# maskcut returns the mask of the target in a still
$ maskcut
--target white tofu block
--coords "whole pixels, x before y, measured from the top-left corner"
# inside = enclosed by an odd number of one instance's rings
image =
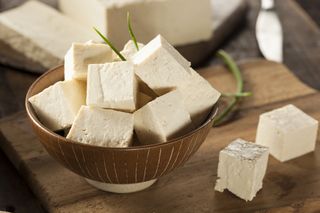
[[[213,106],[218,100],[221,94],[216,89],[211,86],[211,84],[190,67],[192,76],[192,80],[186,82],[177,88],[182,93],[184,104],[190,115],[193,123],[196,127],[200,126],[206,119],[208,115],[211,111]]]
[[[122,51],[119,52],[125,57],[127,61],[131,61],[133,57],[138,51],[133,41],[131,40],[129,40],[125,45]],[[115,61],[119,61],[121,60],[115,52],[114,54],[114,59]],[[139,48],[139,50],[143,48],[144,46],[145,45],[141,43],[137,43]]]
[[[191,79],[190,63],[160,35],[158,35],[138,52],[134,56],[132,60],[135,65],[135,69],[136,75],[152,89],[156,94],[160,95],[164,94],[180,85],[183,82],[187,81]]]
[[[65,56],[64,69],[64,74],[65,80],[75,79],[80,80],[87,80],[87,72],[89,64],[101,64],[113,61],[113,52],[110,47],[104,44],[100,44],[92,42],[93,41],[89,41],[85,43],[73,43],[71,47]]]
[[[138,106],[137,108],[139,109],[144,106],[148,103],[152,101],[153,99],[153,98],[142,92],[138,92],[137,99]]]
[[[263,179],[265,175],[267,166],[269,152],[267,147],[255,144],[256,143],[247,142],[241,139],[237,139],[219,152],[218,177],[216,184],[215,190],[222,192],[227,189],[234,194],[239,197],[246,201],[250,201],[254,198],[256,194],[262,187],[263,183]]]
[[[81,106],[85,104],[86,92],[86,86],[84,82],[73,80],[67,81],[60,81],[49,87],[45,89],[41,92],[29,98],[28,100],[31,104],[38,118],[42,124],[53,131],[65,129],[71,126],[77,113]]]
[[[310,152],[314,151],[315,147],[318,130],[318,121],[314,119],[293,105],[290,104],[281,108],[276,109],[272,111],[261,114],[259,121],[256,138],[256,143],[266,146],[270,148],[270,154],[277,159],[282,162],[295,158]]]
[[[138,110],[134,114],[134,119],[135,131],[139,140],[143,144],[151,144],[165,142],[169,140],[180,136],[192,130],[192,124],[189,113],[187,111],[184,107],[181,94],[176,90],[175,90],[157,98]]]
[[[95,107],[82,106],[78,113],[72,126],[66,138],[80,143],[82,143],[99,146],[110,147],[127,147],[131,145],[133,136],[133,115],[129,113],[126,113],[113,110],[108,110]]]
[[[130,12],[133,29],[138,40],[144,44],[160,33],[167,38],[170,43],[174,45],[182,45],[207,40],[212,36],[213,23],[212,18],[211,4],[210,0],[157,0],[153,1],[141,0],[65,0],[59,0],[59,5],[62,12],[89,27],[96,26],[114,43],[117,48],[121,48],[130,38],[128,33],[127,24],[127,12]]]
[[[62,63],[65,54],[72,43],[73,42],[83,42],[92,39],[96,39],[97,37],[91,29],[86,27],[63,15],[51,7],[38,1],[29,1],[18,7],[1,13],[0,16],[0,39],[10,47],[30,60],[46,68],[50,68],[58,65]]]
[[[89,65],[88,73],[87,86],[87,105],[92,106],[96,106],[104,108],[116,109],[118,110],[131,112],[135,111],[137,103],[137,82],[134,71],[134,67],[132,63],[127,61],[122,61],[120,62],[115,62],[103,64],[93,64]]]

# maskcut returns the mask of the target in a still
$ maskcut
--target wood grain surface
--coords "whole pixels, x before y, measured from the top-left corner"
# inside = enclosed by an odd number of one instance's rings
[[[277,10],[282,20],[285,33],[285,42],[284,46],[285,58],[285,63],[290,67],[292,72],[299,76],[303,81],[316,88],[320,88],[319,55],[319,47],[320,1],[308,0],[296,0],[307,10],[305,11],[293,0],[280,0],[275,2],[277,3]],[[41,208],[39,203],[27,186],[24,179],[20,176],[0,149],[0,173],[4,175],[0,175],[0,210],[9,210],[17,212],[45,212]],[[37,75],[30,74],[14,69],[0,65],[0,119],[24,109],[24,98],[27,90],[31,83],[36,79]],[[233,33],[221,47],[229,52],[236,60],[254,57],[261,57],[258,49],[256,43],[254,31],[255,20],[259,9],[259,0],[248,0],[250,7],[249,13],[247,17],[247,23],[239,25],[237,32]],[[290,207],[280,207],[270,211],[264,210],[261,212],[316,212],[319,207],[319,202],[317,198],[311,198],[298,201],[292,201]],[[0,12],[15,6],[26,0],[0,0]],[[208,62],[202,65],[222,63],[214,57],[208,58]],[[54,0],[46,0],[47,2],[55,4]],[[303,54],[309,51],[316,54]],[[0,143],[3,143],[4,139],[0,137]],[[312,15],[313,21],[307,14]],[[287,36],[291,37],[288,40]]]
[[[257,124],[260,113],[291,103],[296,105],[307,113],[319,120],[320,93],[304,85],[283,66],[279,64],[262,60],[243,61],[241,67],[244,72],[247,90],[253,91],[255,95],[247,100],[241,107],[241,111],[232,123],[218,128],[212,128],[207,139],[196,154],[189,161],[186,165],[159,179],[155,185],[144,191],[132,194],[122,195],[102,192],[90,186],[80,177],[60,165],[47,154],[34,135],[27,120],[24,111],[0,121],[0,128],[6,140],[1,146],[15,166],[28,181],[31,187],[48,211],[53,212],[187,212],[236,212],[261,211],[267,210],[274,213],[276,209],[293,208],[292,203],[303,202],[303,208],[316,210],[320,210],[313,202],[320,197],[320,160],[317,156],[320,152],[319,140],[314,152],[282,164],[271,156],[270,158],[263,188],[252,202],[246,203],[228,192],[220,193],[213,190],[217,174],[218,154],[220,150],[234,139],[240,137],[254,142]],[[211,67],[198,71],[215,86],[223,91],[231,91],[234,84],[230,74],[222,67]],[[269,84],[265,84],[266,80],[273,81]]]

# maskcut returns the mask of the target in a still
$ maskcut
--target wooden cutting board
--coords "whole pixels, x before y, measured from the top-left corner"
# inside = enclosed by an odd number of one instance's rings
[[[113,194],[100,191],[87,184],[84,179],[69,171],[61,166],[47,154],[35,137],[27,120],[25,111],[0,121],[0,129],[5,140],[0,145],[17,169],[25,178],[34,192],[41,201],[44,207],[50,212],[139,212],[248,212],[260,210],[264,212],[309,212],[320,211],[320,148],[318,139],[315,152],[306,155],[282,164],[270,156],[263,188],[252,202],[244,202],[227,191],[223,193],[214,191],[214,186],[217,176],[218,155],[220,150],[233,140],[240,137],[254,142],[259,115],[264,112],[290,103],[294,104],[315,118],[320,120],[320,96],[319,92],[307,87],[296,78],[283,65],[263,60],[253,60],[240,63],[244,76],[246,89],[253,92],[254,96],[243,102],[241,109],[232,122],[224,126],[212,129],[204,143],[196,154],[188,161],[186,165],[159,179],[157,183],[145,191],[131,194]],[[221,91],[230,92],[234,89],[234,80],[228,71],[222,66],[205,68],[199,72]]]
[[[246,19],[247,3],[245,0],[228,0],[228,2],[221,0],[211,0],[212,4],[212,26],[213,34],[209,41],[185,45],[176,47],[185,58],[192,62],[193,66],[197,66],[217,49],[228,36],[236,29],[240,26],[242,21]],[[20,51],[15,50],[8,45],[6,41],[0,40],[0,63],[6,65],[16,68],[37,73],[42,73],[47,70],[43,66],[27,57]],[[15,7],[26,0],[3,0],[2,5],[0,2],[0,11],[4,11],[6,9],[12,8],[13,4]],[[40,0],[52,6],[57,6],[57,0]]]

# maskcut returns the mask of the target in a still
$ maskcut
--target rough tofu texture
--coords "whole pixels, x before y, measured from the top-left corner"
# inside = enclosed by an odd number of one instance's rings
[[[111,48],[104,44],[100,44],[89,41],[85,43],[73,43],[71,47],[68,51],[65,57],[64,70],[64,74],[65,80],[75,79],[80,80],[87,80],[87,73],[89,64],[101,64],[113,61],[113,54]]]
[[[137,38],[143,43],[147,43],[160,32],[174,45],[182,45],[207,40],[212,36],[212,30],[213,26],[212,17],[211,4],[210,0],[157,0],[153,1],[147,0],[59,0],[60,10],[67,15],[84,24],[90,28],[96,25],[114,43],[117,48],[121,48],[130,39],[127,28],[127,12],[130,12],[133,26]]]
[[[283,107],[260,115],[256,138],[256,143],[266,146],[270,148],[270,154],[277,159],[282,162],[295,158],[310,152],[314,151],[315,147],[318,130],[318,121],[314,119],[293,105],[288,105]]]
[[[181,94],[177,91],[173,91],[157,98],[138,110],[134,113],[134,117],[135,131],[139,140],[143,144],[151,144],[164,142],[182,135],[192,130],[192,124],[190,116],[186,109],[184,107]]]
[[[45,89],[41,92],[29,98],[28,100],[31,104],[38,118],[42,124],[53,131],[65,129],[71,126],[77,113],[81,106],[85,104],[86,92],[85,83],[80,81],[72,80],[67,81],[62,81],[58,82],[51,86]]]
[[[267,147],[266,147],[249,142],[247,142],[241,139],[237,139],[219,152],[218,177],[216,184],[215,190],[222,192],[227,189],[234,194],[239,197],[247,201],[251,201],[255,196],[258,191],[262,188],[263,180],[266,172],[268,157],[269,152]]]
[[[220,92],[213,88],[209,82],[202,77],[195,71],[191,68],[190,68],[192,76],[192,80],[186,82],[177,88],[181,93],[183,97],[183,101],[186,108],[190,114],[194,126],[199,126],[204,122],[208,115],[211,111],[213,106],[218,100],[220,96]]]
[[[119,111],[103,109],[99,108],[86,106],[82,106],[78,113],[72,126],[66,138],[80,143],[82,143],[99,146],[110,147],[127,147],[131,145],[133,136],[133,115],[129,113],[119,112]]]
[[[137,76],[153,90],[157,95],[162,95],[182,84],[182,83],[191,79],[190,63],[160,35],[158,35],[138,52],[134,56],[132,60],[135,65],[135,72]]]
[[[87,105],[120,110],[130,112],[135,111],[137,104],[137,81],[134,72],[134,68],[131,62],[123,61],[125,62],[115,62],[103,64],[95,64],[89,65],[87,84]]]
[[[138,51],[133,41],[131,40],[130,40],[125,44],[124,48],[119,52],[125,57],[127,61],[131,61],[133,57]],[[113,53],[114,55],[114,59],[115,61],[119,61],[121,60],[118,56],[117,54]],[[140,43],[137,43],[139,48],[139,50],[144,47],[144,44]]]
[[[38,1],[28,1],[22,5],[13,9],[0,13],[0,39],[10,47],[30,60],[42,65],[45,68],[50,68],[63,63],[63,59],[72,42],[83,42],[88,40],[97,38],[95,34],[88,28],[81,25],[77,22],[63,15],[51,7]]]

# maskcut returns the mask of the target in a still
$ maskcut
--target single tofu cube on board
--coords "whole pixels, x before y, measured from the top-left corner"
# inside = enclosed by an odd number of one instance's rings
[[[176,90],[159,97],[145,105],[134,113],[134,119],[135,131],[139,140],[143,144],[149,144],[165,142],[169,140],[182,135],[192,130],[192,124],[190,116],[188,112],[184,107],[181,94]]]
[[[71,47],[68,51],[65,57],[64,70],[64,74],[65,80],[75,79],[82,80],[87,80],[87,73],[89,64],[100,64],[109,62],[113,61],[113,55],[112,51],[108,45],[95,43],[91,41],[84,43],[73,43]]]
[[[208,115],[211,111],[213,106],[218,100],[220,96],[220,92],[213,88],[209,82],[202,77],[194,70],[190,68],[192,75],[192,80],[186,82],[177,88],[181,93],[183,97],[183,101],[186,108],[190,114],[193,123],[195,127],[199,126],[204,122]]]
[[[119,62],[115,62],[103,64],[93,64],[89,65],[88,77],[87,82],[87,105],[120,110],[123,111],[132,112],[136,110],[137,102],[137,80],[134,71],[134,67],[132,63],[127,61],[123,61]]]
[[[266,146],[270,148],[270,154],[277,159],[282,162],[295,158],[310,152],[314,151],[315,147],[318,130],[318,121],[308,115],[293,105],[288,105],[260,115],[256,138],[256,143]]]
[[[146,43],[154,37],[160,32],[174,45],[183,45],[208,40],[212,35],[213,26],[211,0],[158,0],[154,1],[146,0],[92,0],[59,0],[59,8],[65,14],[90,28],[96,26],[114,43],[117,48],[120,48],[128,41],[129,37],[127,26],[127,11],[132,15],[132,23],[136,36],[141,42]]]
[[[245,141],[241,139],[237,139],[219,152],[218,177],[216,184],[215,190],[222,192],[227,189],[234,194],[239,197],[246,201],[250,201],[254,198],[256,194],[262,187],[263,181],[266,171],[269,153],[268,148],[257,144]]]
[[[86,94],[86,88],[85,83],[80,81],[74,80],[70,80],[68,81],[60,81],[49,87],[45,89],[41,92],[29,98],[28,100],[32,106],[38,118],[42,124],[53,131],[65,129],[71,126],[77,113],[81,106],[85,104]]]
[[[133,137],[133,115],[129,113],[121,112],[113,110],[103,109],[95,107],[82,106],[78,113],[72,126],[66,138],[80,143],[82,143],[99,146],[110,147],[127,147],[131,145]]]
[[[190,80],[191,76],[190,66],[191,64],[173,47],[160,35],[158,35],[138,52],[134,56],[132,60],[135,65],[135,72],[137,76],[153,90],[158,95],[162,95],[175,88],[183,82]]]

